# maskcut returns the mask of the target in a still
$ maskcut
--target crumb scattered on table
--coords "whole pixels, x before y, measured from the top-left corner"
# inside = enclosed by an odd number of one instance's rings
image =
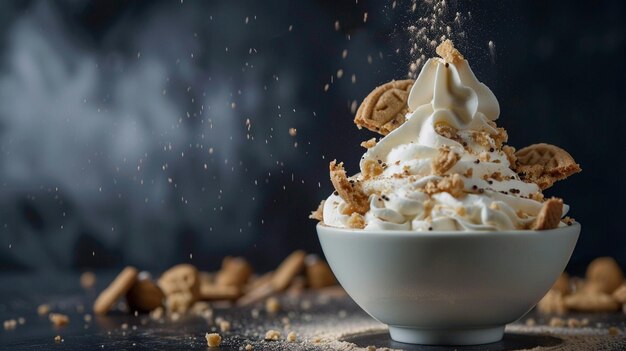
[[[210,347],[216,347],[220,346],[221,342],[222,339],[220,335],[216,333],[206,333],[205,337],[207,341],[207,345]]]

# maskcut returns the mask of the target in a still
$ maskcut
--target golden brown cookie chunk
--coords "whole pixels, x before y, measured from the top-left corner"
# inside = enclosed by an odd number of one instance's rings
[[[199,272],[195,266],[188,264],[180,264],[170,268],[162,274],[157,283],[165,295],[169,295],[176,292],[190,292],[192,295],[197,297],[199,293]]]
[[[355,180],[350,180],[347,178],[345,170],[342,163],[337,164],[336,161],[332,161],[329,165],[331,182],[340,197],[351,207],[352,211],[362,214],[366,213],[369,209],[368,196],[362,191],[361,184]]]
[[[69,317],[66,315],[58,313],[50,313],[48,317],[49,317],[50,322],[56,327],[62,327],[67,325],[70,321]]]
[[[208,301],[217,300],[235,300],[241,296],[241,289],[236,286],[220,286],[212,284],[207,284],[203,283],[200,287],[200,299]]]
[[[552,289],[539,301],[537,305],[537,309],[542,313],[551,314],[563,314],[567,312],[567,308],[565,304],[563,294],[559,291]]]
[[[610,312],[618,310],[621,306],[618,302],[613,299],[611,295],[599,292],[595,293],[583,291],[564,297],[564,301],[567,308],[578,311],[585,312]]]
[[[464,57],[460,53],[454,46],[451,40],[447,39],[441,43],[436,49],[436,53],[442,58],[443,58],[445,62],[454,63],[458,63],[463,61]]]
[[[297,250],[292,253],[286,258],[283,261],[276,270],[271,279],[271,284],[275,291],[282,291],[287,288],[293,279],[295,277],[301,272],[304,267],[304,261],[306,256],[305,252],[301,250]]]
[[[197,301],[197,297],[194,297],[191,292],[187,291],[176,291],[167,295],[165,301],[165,306],[168,314],[179,313],[183,314],[187,312],[192,305]]]
[[[563,294],[567,294],[571,291],[570,287],[569,276],[566,272],[563,272],[556,281],[551,288],[551,290],[555,290],[560,292]]]
[[[297,275],[303,270],[306,253],[300,249],[292,253],[286,258],[283,261],[275,271],[267,274],[257,279],[258,283],[254,281],[251,284],[253,287],[246,291],[246,294],[236,301],[238,305],[243,306],[252,304],[268,297],[275,293],[283,291],[287,289]]]
[[[220,346],[222,338],[221,337],[218,333],[206,333],[205,336],[207,342],[207,346],[211,348],[218,347]]]
[[[427,194],[431,195],[442,192],[446,192],[456,198],[464,197],[464,183],[462,177],[457,173],[447,176],[437,181],[429,181],[425,186],[424,190]]]
[[[80,277],[80,281],[81,287],[88,290],[93,288],[95,286],[96,282],[96,275],[92,272],[87,271],[82,273]]]
[[[136,268],[128,266],[122,270],[109,286],[104,290],[100,294],[94,303],[93,309],[95,314],[106,314],[112,307],[117,300],[126,294],[137,281],[138,272]]]
[[[516,170],[524,182],[535,183],[543,190],[552,186],[555,182],[566,178],[581,171],[580,167],[574,160],[571,155],[564,150],[556,146],[542,143],[528,146],[517,151],[515,155],[517,158],[517,165]]]
[[[502,147],[502,150],[506,156],[512,170],[515,170],[517,166],[517,157],[515,156],[515,152],[516,152],[515,148],[507,145],[506,145]]]
[[[434,128],[436,133],[446,138],[457,141],[461,141],[461,139],[458,134],[458,130],[454,127],[443,121],[440,121],[435,123]]]
[[[310,288],[316,289],[336,285],[337,281],[328,264],[315,255],[308,255],[305,261],[306,269],[306,273],[307,283]]]
[[[252,273],[252,268],[248,262],[242,257],[225,257],[222,262],[222,266],[216,277],[216,284],[219,286],[230,286],[241,287],[246,284]]]
[[[612,296],[617,302],[622,304],[626,304],[626,284],[623,284],[613,292]]]
[[[365,228],[366,224],[364,216],[358,213],[355,212],[351,214],[346,223],[349,228],[357,229],[361,229]]]
[[[378,162],[371,159],[368,159],[363,161],[363,170],[362,174],[365,179],[370,179],[374,177],[378,176],[383,173],[384,170],[382,166],[382,162]]]
[[[148,278],[141,279],[141,277],[131,288],[126,294],[126,299],[131,310],[131,311],[148,312],[162,305],[165,296],[159,287]]]
[[[532,225],[531,229],[536,230],[545,230],[557,228],[560,222],[560,219],[562,215],[563,203],[561,199],[556,198],[552,198],[543,203],[543,206],[540,211]]]
[[[354,121],[359,129],[364,127],[372,131],[385,135],[403,124],[406,120],[405,116],[409,109],[407,103],[409,92],[414,82],[413,80],[402,80],[389,82],[378,87],[371,92],[363,101],[357,111]]]
[[[593,260],[587,268],[585,290],[597,291],[609,294],[613,293],[624,281],[624,274],[617,262],[611,257],[601,257]]]
[[[319,221],[322,222],[323,220],[323,210],[325,202],[325,200],[322,200],[315,211],[312,211],[309,217],[310,219],[314,219]]]
[[[376,138],[372,138],[368,140],[360,143],[361,146],[367,149],[369,149],[375,146],[377,142],[376,143]]]
[[[449,147],[443,147],[438,149],[438,153],[436,157],[432,161],[431,167],[435,175],[443,175],[449,170],[460,160],[461,156],[455,152],[451,151]]]

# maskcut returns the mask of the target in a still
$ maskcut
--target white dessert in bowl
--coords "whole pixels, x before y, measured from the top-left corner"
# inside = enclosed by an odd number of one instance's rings
[[[545,144],[537,144],[518,151],[506,144],[508,134],[494,123],[500,112],[498,102],[489,88],[477,80],[466,61],[447,40],[437,50],[441,57],[427,61],[416,81],[391,82],[378,88],[365,99],[355,119],[356,124],[386,135],[378,141],[373,140],[363,143],[369,149],[360,160],[360,173],[348,178],[342,165],[333,161],[330,166],[331,180],[336,190],[311,216],[321,221],[317,228],[324,252],[339,281],[359,305],[374,317],[389,325],[392,338],[402,342],[434,344],[471,344],[491,342],[501,339],[504,325],[521,317],[545,294],[564,268],[574,248],[581,226],[568,218],[561,220],[569,209],[559,198],[545,199],[541,190],[581,170],[568,153],[560,148]]]

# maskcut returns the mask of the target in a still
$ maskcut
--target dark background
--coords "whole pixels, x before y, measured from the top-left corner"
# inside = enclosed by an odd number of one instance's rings
[[[406,11],[411,3],[373,0],[229,1],[60,1],[4,1],[0,3],[0,261],[1,271],[114,268],[127,264],[158,270],[179,262],[191,262],[205,269],[215,269],[225,254],[245,255],[261,270],[271,268],[293,249],[320,252],[313,222],[306,217],[331,190],[326,164],[334,158],[345,161],[349,172],[356,172],[362,142],[373,135],[355,128],[350,106],[379,84],[406,76],[410,59],[406,28],[419,16]],[[623,1],[509,1],[451,1],[449,11],[463,13],[465,37],[457,42],[478,76],[498,96],[502,113],[498,123],[509,131],[510,144],[519,148],[535,142],[549,142],[569,150],[584,170],[546,192],[563,197],[583,229],[569,269],[579,273],[594,256],[611,255],[626,267],[625,198],[624,134],[626,6]],[[495,42],[495,52],[490,52],[487,42]],[[289,128],[297,128],[297,136],[289,135]],[[338,69],[345,71],[341,79],[335,76]]]

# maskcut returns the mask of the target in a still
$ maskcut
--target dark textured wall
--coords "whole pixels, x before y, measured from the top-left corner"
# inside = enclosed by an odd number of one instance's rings
[[[2,1],[0,15],[0,258],[1,269],[98,268],[129,264],[158,269],[180,261],[191,261],[205,268],[215,268],[224,254],[244,254],[260,267],[270,267],[295,248],[319,251],[313,223],[306,216],[332,190],[326,173],[329,160],[343,159],[350,171],[356,171],[361,142],[372,135],[353,126],[350,103],[361,100],[375,85],[406,75],[408,64],[406,26],[415,20],[401,0],[394,11],[390,1],[184,1],[100,1]],[[626,235],[620,222],[624,210],[624,121],[621,105],[626,101],[625,74],[625,6],[622,1],[453,1],[450,8],[470,16],[463,26],[467,37],[459,44],[478,77],[499,97],[502,113],[498,123],[509,130],[510,144],[519,147],[542,141],[565,147],[577,160],[585,171],[550,189],[547,194],[562,196],[571,207],[570,214],[583,224],[583,231],[570,266],[576,271],[598,255],[614,255],[626,266]],[[344,69],[344,76],[323,89],[338,69]],[[495,42],[495,55],[491,55],[486,43]],[[289,135],[289,127],[298,129],[296,137]]]

